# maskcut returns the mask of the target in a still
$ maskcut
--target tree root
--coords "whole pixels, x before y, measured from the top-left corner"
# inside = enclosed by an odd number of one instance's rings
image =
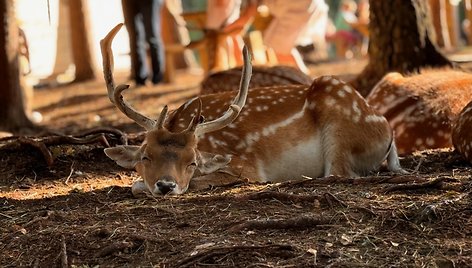
[[[318,225],[326,225],[330,223],[330,221],[324,218],[317,216],[302,215],[297,217],[287,219],[279,220],[252,220],[242,223],[238,224],[234,226],[229,229],[230,232],[237,232],[248,229],[251,230],[256,230],[279,229],[296,229],[300,230],[312,228],[316,227]]]
[[[218,201],[230,201],[237,202],[246,201],[263,200],[267,200],[274,199],[283,202],[291,202],[295,203],[306,202],[313,202],[317,200],[322,200],[322,197],[319,195],[299,195],[281,192],[271,191],[263,191],[261,192],[254,192],[246,194],[236,195],[209,195],[199,196],[191,198],[186,198],[181,200],[184,202],[192,203],[200,201],[209,201],[213,202]]]
[[[319,184],[323,185],[340,184],[364,185],[367,184],[376,184],[389,183],[394,184],[412,182],[425,182],[429,180],[416,175],[404,175],[400,176],[396,175],[391,176],[369,176],[356,178],[336,176],[331,176],[320,178],[310,178],[303,180],[283,182],[284,183],[279,183],[274,187],[278,188],[291,187],[307,184]]]
[[[61,267],[66,268],[68,267],[68,262],[67,249],[65,240],[65,236],[63,235],[61,235]]]
[[[241,201],[258,200],[262,200],[275,199],[284,202],[291,202],[295,203],[304,202],[313,202],[322,198],[318,195],[300,195],[281,192],[271,191],[263,191],[261,192],[256,192],[244,195],[236,196],[236,199]]]
[[[444,181],[449,178],[445,177],[439,177],[432,180],[426,181],[428,182],[409,184],[402,184],[391,186],[387,188],[383,191],[385,193],[389,193],[397,191],[412,190],[425,189],[432,188],[437,189],[441,189],[442,186]]]
[[[48,166],[51,167],[54,163],[54,156],[48,148],[48,146],[54,146],[68,144],[80,145],[98,143],[105,147],[110,147],[107,137],[107,133],[117,137],[121,144],[127,144],[127,135],[117,129],[109,128],[94,128],[96,129],[87,130],[72,136],[73,135],[65,135],[56,133],[51,136],[29,137],[22,136],[11,139],[9,137],[10,142],[1,147],[1,149],[9,149],[18,150],[22,148],[26,145],[37,149],[43,156]]]
[[[444,206],[449,205],[453,205],[466,197],[472,198],[472,192],[467,192],[469,193],[464,193],[453,199],[444,200],[436,203],[427,205],[423,207],[423,208],[418,214],[415,220],[416,223],[421,223],[432,219],[437,217],[437,211],[443,208]]]
[[[194,266],[198,266],[198,264],[217,256],[223,256],[231,254],[234,254],[239,251],[251,251],[251,252],[262,249],[268,249],[276,251],[282,251],[280,250],[289,251],[296,251],[297,249],[290,245],[271,244],[273,245],[263,245],[259,246],[253,245],[245,245],[222,247],[218,247],[212,248],[206,251],[198,253],[192,256],[183,259],[178,262],[174,267],[181,267],[181,268]]]
[[[131,242],[123,241],[119,242],[117,242],[109,245],[101,249],[96,255],[98,257],[104,257],[112,254],[118,251],[121,251],[134,246],[135,245]]]

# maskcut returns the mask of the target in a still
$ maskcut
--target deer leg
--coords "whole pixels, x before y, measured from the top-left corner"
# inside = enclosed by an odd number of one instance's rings
[[[349,158],[346,153],[339,149],[337,149],[338,147],[334,145],[325,155],[325,159],[324,174],[325,177],[333,175],[337,176],[358,177],[360,176],[355,173],[352,169],[351,163]]]
[[[397,152],[397,149],[394,140],[392,140],[392,142],[390,150],[387,157],[387,162],[388,170],[398,174],[408,174],[408,172],[403,169],[402,168],[400,164]]]
[[[145,181],[140,180],[133,183],[132,188],[132,193],[134,197],[144,197],[151,194],[149,190],[146,186],[144,182]]]

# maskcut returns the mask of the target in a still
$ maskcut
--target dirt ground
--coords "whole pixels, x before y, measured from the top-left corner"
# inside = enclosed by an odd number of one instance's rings
[[[130,186],[138,177],[136,172],[120,168],[103,154],[103,141],[100,135],[93,144],[48,146],[53,162],[49,167],[41,150],[31,145],[5,146],[13,140],[2,140],[0,150],[0,267],[472,267],[472,192],[471,166],[465,162],[451,149],[419,152],[402,158],[401,163],[411,174],[399,176],[383,171],[368,177],[355,179],[332,177],[275,184],[252,184],[244,182],[197,191],[191,191],[185,195],[138,199],[132,196]],[[102,79],[93,82],[36,90],[33,108],[43,115],[43,126],[72,134],[96,127],[113,127],[129,134],[129,143],[139,143],[141,129],[119,113],[107,99]],[[173,108],[197,93],[201,75],[179,73],[177,84],[132,89],[124,97],[143,113],[155,116],[166,103]],[[366,61],[311,66],[313,76],[325,73],[351,75],[361,70]],[[106,135],[111,145],[119,142],[119,133],[108,131]],[[122,73],[116,76],[122,81],[126,75]]]

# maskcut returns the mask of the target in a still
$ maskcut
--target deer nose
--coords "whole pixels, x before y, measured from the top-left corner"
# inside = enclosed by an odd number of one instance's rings
[[[156,186],[161,193],[165,195],[166,194],[170,192],[175,188],[176,184],[177,183],[165,180],[158,180],[160,181],[156,182]]]

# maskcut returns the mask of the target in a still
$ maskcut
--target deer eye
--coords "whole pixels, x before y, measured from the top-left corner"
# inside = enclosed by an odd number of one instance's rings
[[[151,161],[151,159],[149,157],[145,156],[143,156],[141,160],[144,161]]]
[[[192,162],[189,166],[190,167],[197,167],[197,163],[196,162]]]

